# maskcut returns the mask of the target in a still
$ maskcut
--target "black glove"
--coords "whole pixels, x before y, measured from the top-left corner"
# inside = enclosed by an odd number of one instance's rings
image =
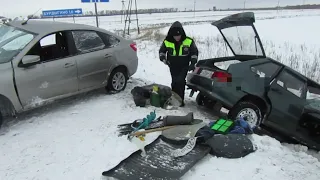
[[[189,71],[194,71],[195,67],[195,64],[190,64],[188,70]]]
[[[164,63],[165,65],[169,65],[170,64],[169,61],[167,61],[165,56],[161,55],[160,57],[160,61]]]
[[[166,65],[170,65],[170,62],[165,59],[161,61]]]
[[[166,58],[161,58],[160,61],[161,61],[166,65],[170,65],[170,63],[167,59],[166,61]]]

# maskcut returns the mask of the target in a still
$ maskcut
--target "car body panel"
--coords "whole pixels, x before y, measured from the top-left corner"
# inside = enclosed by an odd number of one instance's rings
[[[134,43],[132,40],[129,40],[123,39],[120,43],[118,47],[114,50],[114,56],[117,60],[118,65],[117,63],[115,66],[116,67],[120,65],[123,65],[127,67],[128,71],[128,75],[131,76],[137,72],[138,66],[138,59],[137,52],[133,51],[131,47],[128,45]]]
[[[284,74],[288,74],[289,77],[296,78],[302,83],[303,88],[306,88],[306,78],[297,77],[293,76],[293,74],[288,68],[284,68],[277,77],[272,83],[268,92],[268,96],[271,102],[272,109],[267,120],[271,121],[276,122],[278,126],[282,127],[286,127],[286,131],[295,131],[298,123],[303,112],[304,107],[305,103],[305,93],[295,92],[291,89],[291,92],[289,88],[286,83],[282,86],[281,76]],[[302,95],[299,97],[293,93],[300,94]],[[285,96],[285,100],[283,99]]]
[[[87,53],[83,54],[77,55],[75,57],[78,69],[79,90],[82,90],[87,88],[98,87],[106,84],[108,77],[108,71],[109,73],[111,67],[115,62],[116,61],[112,55],[112,49],[103,49],[101,50]]]
[[[78,91],[78,84],[77,69],[76,62],[74,57],[65,58],[42,63],[26,68],[20,67],[15,69],[15,78],[17,87],[22,105],[25,109],[29,109],[47,99],[58,96]]]
[[[11,74],[12,85],[6,87],[14,87],[9,89],[1,88],[0,94],[9,99],[13,105],[15,113],[25,111],[55,100],[64,98],[84,92],[103,87],[107,84],[108,79],[113,69],[121,65],[125,67],[128,71],[128,77],[132,76],[137,70],[138,62],[137,52],[129,45],[134,43],[134,41],[125,39],[109,31],[91,26],[79,24],[46,21],[30,20],[22,26],[22,21],[12,21],[7,24],[35,35],[34,39],[23,48],[10,63],[0,64],[0,69],[8,69],[11,64]],[[84,30],[95,31],[99,33],[105,33],[119,40],[119,43],[115,46],[104,49],[100,51],[93,52],[86,55],[80,55],[72,54],[58,61],[57,60],[44,64],[40,62],[29,67],[21,67],[21,60],[38,41],[50,34],[58,32],[69,32],[76,30]],[[29,102],[37,95],[42,102],[31,107]],[[85,60],[86,57],[96,59],[89,64]],[[32,77],[30,83],[24,80]],[[105,57],[106,54],[111,54],[112,56]],[[8,78],[9,74],[2,76]],[[64,66],[68,66],[68,72]],[[81,65],[78,70],[78,63]],[[15,86],[14,82],[17,82],[17,86]],[[50,92],[50,87],[54,89]],[[49,77],[45,77],[46,73]],[[45,86],[48,85],[46,90]],[[54,67],[57,69],[52,69]],[[94,76],[89,76],[94,74]]]
[[[1,74],[0,79],[1,84],[0,89],[0,95],[4,96],[6,98],[10,101],[11,101],[13,107],[18,110],[21,110],[22,108],[20,101],[17,95],[16,89],[14,81],[14,77],[13,74],[14,74],[11,62],[6,62],[8,63],[4,63],[0,64],[0,70]],[[8,115],[7,113],[6,115]]]
[[[253,61],[243,61],[242,63],[232,64],[229,67],[227,71],[228,73],[232,74],[232,82],[226,83],[218,83],[209,78],[199,75],[194,72],[192,73],[188,73],[187,78],[187,84],[189,87],[193,87],[193,89],[202,89],[206,91],[209,91],[213,99],[223,102],[222,103],[226,108],[230,108],[234,106],[240,99],[249,94],[260,97],[265,100],[264,95],[265,89],[268,85],[272,78],[260,78],[254,73],[250,70],[250,66],[263,63],[269,62],[268,59],[258,59]],[[200,65],[197,64],[197,67],[208,69],[207,66],[202,66],[200,62]],[[220,58],[216,61],[213,59],[209,59],[215,62],[220,62]],[[251,83],[255,83],[255,86],[252,86]]]
[[[264,127],[267,127],[310,147],[320,150],[320,132],[319,128],[320,122],[320,84],[306,77],[300,73],[277,61],[266,56],[259,36],[253,24],[254,20],[253,13],[239,13],[211,23],[217,27],[234,54],[234,57],[223,57],[201,60],[196,65],[196,71],[187,74],[187,86],[193,91],[199,91],[211,100],[215,100],[222,104],[226,108],[231,109],[246,96],[256,97],[264,101],[267,107],[266,118],[261,122]],[[240,54],[225,35],[223,29],[231,28],[237,25],[252,27],[256,37],[257,43],[261,45],[260,54]],[[231,82],[217,82],[210,77],[205,77],[199,74],[202,69],[227,72],[231,75]],[[319,102],[312,108],[308,106],[313,102],[306,102],[307,90],[310,86],[314,86],[318,95]],[[214,63],[222,62],[232,60],[239,60],[239,63],[231,64],[226,70],[222,70],[215,66]],[[267,68],[266,74],[261,73],[262,68]],[[311,131],[319,134],[315,135],[310,135]],[[312,118],[312,123],[307,121]],[[308,117],[304,118],[307,114]]]

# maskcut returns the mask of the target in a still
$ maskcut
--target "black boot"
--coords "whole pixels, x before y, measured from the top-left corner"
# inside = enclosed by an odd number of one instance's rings
[[[183,100],[180,106],[180,107],[184,107],[185,105],[184,101]]]

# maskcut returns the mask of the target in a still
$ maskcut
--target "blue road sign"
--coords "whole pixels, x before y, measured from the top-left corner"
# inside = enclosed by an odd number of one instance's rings
[[[81,0],[82,3],[92,3],[105,2],[109,2],[109,0]]]
[[[42,11],[42,16],[45,17],[49,17],[64,16],[81,15],[83,12],[81,8],[78,8],[74,9],[66,9],[54,10],[50,10]]]

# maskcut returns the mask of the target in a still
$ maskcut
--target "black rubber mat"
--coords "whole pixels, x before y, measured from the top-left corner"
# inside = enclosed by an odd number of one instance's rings
[[[255,152],[256,148],[251,141],[246,135],[240,134],[230,134],[226,135],[215,135],[209,139],[207,140],[206,144],[207,144],[212,148],[210,152],[210,154],[211,154],[218,157],[231,158],[241,158],[246,156],[251,153]]]
[[[167,141],[160,135],[155,141],[145,147],[146,152],[147,156],[143,157],[140,150],[136,151],[127,158],[120,162],[118,165],[111,169],[102,173],[103,177],[104,176],[110,177],[110,179],[123,180],[175,180],[179,179],[187,172],[200,160],[207,155],[210,151],[210,147],[201,145],[196,145],[193,150],[186,155],[181,157],[175,158],[171,156],[171,152],[179,148],[183,148],[185,144],[178,143],[174,143]]]

